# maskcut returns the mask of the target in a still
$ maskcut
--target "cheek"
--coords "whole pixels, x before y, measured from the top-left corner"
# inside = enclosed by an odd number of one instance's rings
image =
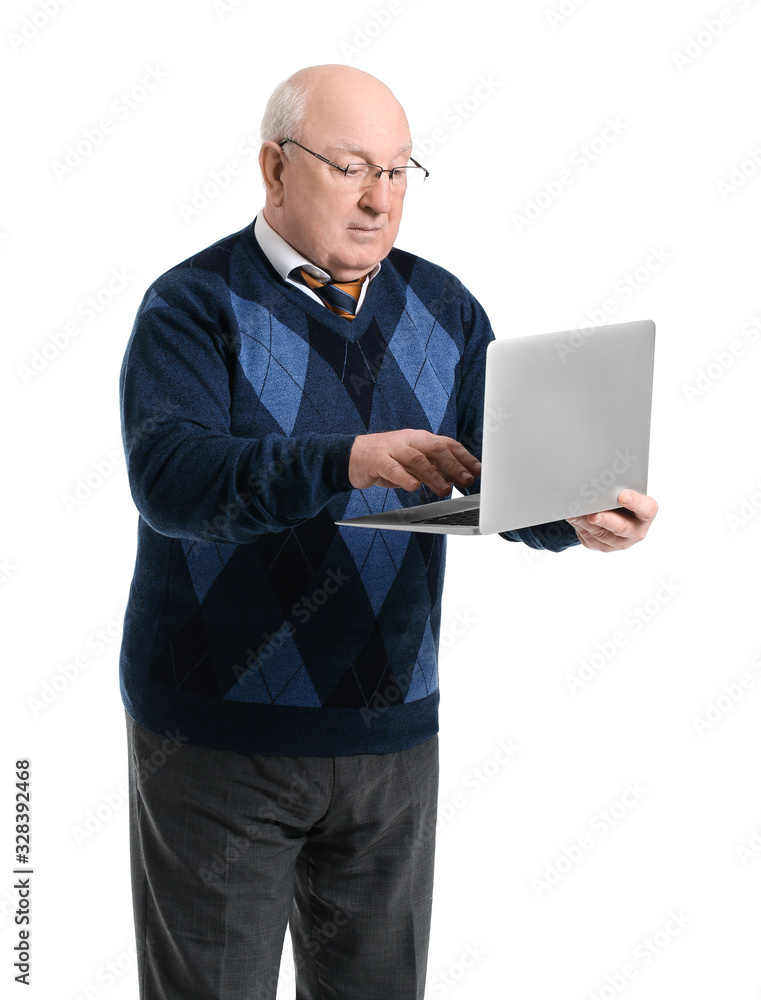
[[[392,245],[395,241],[400,225],[402,215],[401,206],[398,211],[391,216],[389,223],[389,244]]]
[[[298,200],[294,207],[295,214],[299,217],[302,229],[313,232],[316,238],[320,239],[322,235],[335,224],[339,211],[335,207],[331,208],[331,201],[321,190],[306,190],[299,194]]]
[[[346,227],[346,212],[341,206],[331,205],[324,199],[315,204],[312,219],[318,233],[318,238],[334,242],[345,237],[347,232]]]

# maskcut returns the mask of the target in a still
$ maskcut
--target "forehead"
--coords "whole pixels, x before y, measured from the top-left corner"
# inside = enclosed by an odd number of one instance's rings
[[[382,156],[390,162],[402,158],[408,158],[412,148],[412,142],[408,141],[398,146],[383,148],[375,142],[371,146],[359,143],[344,141],[332,143],[329,148],[331,153],[336,156],[355,156],[372,161],[378,156]]]
[[[374,87],[367,90],[361,85],[354,88],[344,87],[338,92],[333,88],[330,93],[315,94],[310,101],[307,118],[308,131],[315,142],[319,143],[323,150],[375,159],[380,156],[387,158],[401,156],[412,148],[410,130],[402,107],[388,91]]]

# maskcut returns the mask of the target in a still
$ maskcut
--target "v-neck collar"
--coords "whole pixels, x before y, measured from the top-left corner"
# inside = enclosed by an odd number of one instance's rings
[[[353,343],[358,341],[366,331],[372,319],[374,311],[373,307],[381,288],[384,273],[383,268],[369,284],[359,313],[352,319],[347,319],[335,313],[282,278],[265,255],[256,238],[254,230],[255,219],[241,233],[243,245],[254,263],[277,288],[285,299],[322,324],[348,341]]]

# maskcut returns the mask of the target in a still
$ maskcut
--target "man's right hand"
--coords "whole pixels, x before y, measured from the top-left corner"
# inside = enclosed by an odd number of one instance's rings
[[[464,446],[451,437],[436,435],[424,429],[409,429],[358,435],[352,446],[349,462],[349,480],[354,488],[363,489],[374,485],[415,491],[423,484],[442,497],[450,492],[453,483],[459,487],[467,487],[480,472],[481,464]]]

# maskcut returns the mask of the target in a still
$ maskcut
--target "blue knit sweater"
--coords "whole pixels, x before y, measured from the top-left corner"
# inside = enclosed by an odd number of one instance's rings
[[[480,458],[486,345],[494,336],[482,307],[453,275],[428,261],[394,248],[385,259],[355,320],[345,320],[279,278],[255,240],[253,223],[167,271],[150,286],[139,308],[120,372],[122,433],[131,493],[139,513],[136,563],[125,616],[120,659],[120,690],[128,714],[154,732],[177,731],[191,742],[243,752],[327,756],[398,751],[428,739],[438,731],[438,646],[447,536],[335,526],[336,519],[439,500],[430,490],[353,489],[348,478],[349,455],[355,435],[411,427],[454,437]],[[558,522],[502,534],[508,540],[557,551],[578,542],[570,524]]]

